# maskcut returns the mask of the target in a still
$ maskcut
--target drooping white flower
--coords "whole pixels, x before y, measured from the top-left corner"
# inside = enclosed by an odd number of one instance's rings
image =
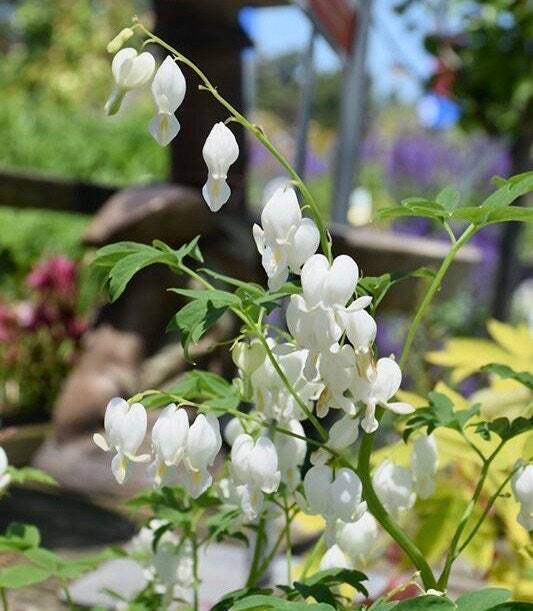
[[[128,475],[130,462],[145,462],[150,459],[149,455],[136,455],[145,437],[147,426],[147,416],[144,406],[139,403],[128,404],[127,400],[117,397],[110,400],[107,406],[104,421],[105,437],[98,433],[93,435],[93,439],[96,445],[105,451],[117,451],[112,463],[112,471],[118,483],[123,483]]]
[[[105,110],[108,115],[115,114],[119,109],[125,94],[129,91],[143,86],[148,83],[154,73],[155,65],[155,58],[148,52],[139,53],[131,47],[127,47],[117,52],[112,61],[112,73],[115,81],[115,85],[111,94],[105,106]]]
[[[277,490],[281,477],[278,467],[278,457],[276,448],[272,441],[264,436],[260,436],[255,442],[250,435],[243,433],[237,437],[232,447],[231,456],[231,469],[232,478],[236,486],[237,493],[241,500],[242,509],[247,515],[248,519],[254,519],[260,510],[263,500],[262,493],[271,493]]]
[[[533,464],[520,466],[513,476],[511,483],[513,492],[516,499],[520,504],[520,511],[517,517],[518,522],[528,531],[533,530]]]
[[[342,522],[338,522],[336,533],[336,540],[337,544],[351,562],[352,566],[356,568],[363,568],[374,555],[379,532],[377,523],[375,519],[369,512],[366,512],[355,522],[346,523]]]
[[[359,420],[349,415],[345,415],[334,423],[329,430],[328,448],[335,450],[340,450],[349,447],[357,440],[359,431]],[[323,464],[332,456],[325,448],[320,448],[311,455],[311,462],[315,465]]]
[[[163,411],[154,425],[152,432],[152,447],[155,458],[152,468],[156,485],[160,485],[164,478],[169,467],[178,465],[184,457],[185,453],[189,428],[188,414],[184,408],[178,409],[175,404],[170,404]]]
[[[375,415],[375,409],[378,404],[397,414],[408,414],[414,412],[414,407],[404,402],[391,402],[390,400],[400,388],[402,377],[400,368],[394,359],[385,357],[378,360],[375,367],[370,367],[364,375],[356,375],[351,383],[350,389],[355,400],[361,400],[366,406],[366,412],[361,424],[364,430],[369,433],[375,431],[379,425]]]
[[[413,478],[411,473],[407,468],[397,465],[389,460],[384,460],[375,471],[372,477],[373,486],[378,497],[389,514],[396,518],[403,512],[413,507],[416,499],[416,495],[413,489]]]
[[[302,420],[306,417],[294,397],[290,394],[269,358],[266,358],[261,366],[252,374],[251,378],[254,395],[254,401],[259,412],[264,416],[285,423],[293,419]],[[309,380],[304,374],[304,368],[308,358],[308,351],[295,349],[291,344],[275,344],[274,340],[268,339],[269,345],[280,368],[284,373],[292,387],[296,390],[301,400],[312,410],[312,401],[319,396],[324,386],[317,380]]]
[[[261,215],[261,226],[254,224],[253,229],[253,235],[259,252],[262,256],[262,265],[268,277],[269,289],[278,290],[288,278],[289,271],[299,275],[302,266],[317,250],[320,240],[319,230],[313,220],[308,218],[303,218],[296,194],[293,188],[288,185],[277,189],[265,205]]]
[[[6,488],[9,484],[11,480],[11,476],[7,473],[8,463],[8,459],[4,449],[0,446],[0,492]]]
[[[338,545],[335,544],[330,547],[323,556],[320,563],[320,567],[319,567],[321,571],[326,570],[340,568],[350,569],[353,568],[350,563],[348,559]]]
[[[245,431],[240,421],[237,417],[233,417],[235,418],[230,419],[225,426],[223,433],[224,439],[229,446],[233,446],[235,441],[238,436],[245,432]]]
[[[435,485],[433,478],[437,470],[438,462],[438,457],[436,441],[434,435],[420,435],[415,440],[411,455],[411,467],[414,479],[414,483],[416,492],[420,498],[425,499],[429,498],[433,493],[435,489]]]
[[[166,146],[178,133],[180,129],[180,125],[174,114],[183,101],[186,93],[186,82],[183,74],[179,67],[171,56],[167,56],[156,72],[151,87],[153,96],[157,109],[157,115],[149,122],[149,131],[156,141],[162,146]]]
[[[222,444],[219,422],[214,414],[198,414],[188,433],[184,460],[178,471],[181,481],[193,498],[197,498],[212,484],[212,477],[207,468],[213,464]]]
[[[299,345],[310,350],[310,358],[316,360],[318,353],[331,350],[340,338],[344,329],[343,315],[346,304],[354,293],[358,279],[358,267],[354,260],[345,254],[335,258],[331,266],[325,256],[318,254],[309,258],[304,265],[301,273],[302,295],[292,295],[287,310],[287,327]],[[356,311],[369,305],[371,298],[365,296],[357,299],[349,305],[350,311]],[[312,373],[313,369],[308,362],[307,372]]]
[[[226,181],[229,168],[238,159],[239,148],[234,135],[222,121],[214,125],[205,142],[203,149],[203,156],[208,169],[208,178],[202,190],[203,196],[208,206],[213,212],[217,212],[229,199],[231,191]]]
[[[300,471],[305,459],[307,448],[307,444],[305,440],[288,435],[277,431],[274,435],[274,444],[276,447],[281,475],[281,480],[286,484],[289,491],[294,491],[299,484],[301,479],[301,475]],[[286,428],[293,433],[301,437],[305,437],[305,433],[300,421],[293,419],[286,424]]]
[[[352,347],[348,345],[343,345],[342,347],[336,346],[329,351],[321,352],[318,362],[318,370],[320,378],[324,384],[325,388],[316,405],[317,415],[321,418],[326,416],[330,408],[335,408],[344,410],[348,414],[355,414],[355,407],[354,403],[351,399],[344,396],[345,391],[349,388],[350,384],[356,373],[355,368],[356,364],[354,351]]]
[[[304,477],[304,490],[309,510],[313,514],[321,514],[327,522],[333,523],[338,519],[347,522],[356,521],[366,510],[366,502],[361,502],[362,492],[362,484],[357,475],[350,469],[342,468],[333,473],[332,467],[325,465],[311,467]]]

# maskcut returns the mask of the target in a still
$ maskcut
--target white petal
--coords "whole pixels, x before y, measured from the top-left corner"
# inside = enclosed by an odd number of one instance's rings
[[[293,273],[300,273],[301,266],[317,251],[320,241],[320,234],[316,223],[311,219],[307,218],[303,218],[294,235],[292,243],[289,250],[288,259],[290,268]]]
[[[263,230],[258,224],[254,224],[252,228],[252,232],[253,236],[258,252],[262,255],[266,246],[265,235]]]
[[[119,397],[115,397],[108,402],[106,409],[104,420],[104,427],[108,445],[113,448],[117,448],[121,444],[120,423],[124,417],[129,412],[130,407],[127,401]]]
[[[372,301],[372,297],[368,296],[361,296],[353,301],[346,309],[346,311],[351,312],[360,310],[364,309],[370,305]]]
[[[261,215],[261,223],[268,240],[275,240],[286,241],[292,238],[298,227],[302,218],[301,212],[296,194],[292,187],[278,188],[265,206]]]
[[[169,113],[174,113],[183,101],[186,91],[186,83],[185,78],[180,68],[171,56],[167,56],[158,69],[154,77],[152,84],[152,91],[155,102],[160,112]]]
[[[120,79],[121,73],[125,62],[133,60],[138,55],[137,51],[133,48],[129,47],[125,47],[116,53],[113,58],[111,67],[114,78],[118,85]]]
[[[229,128],[224,123],[220,122],[214,125],[205,142],[203,149],[203,156],[210,173],[214,179],[226,179],[229,168],[238,158],[239,150],[235,137]]]
[[[195,499],[202,495],[211,485],[213,480],[211,475],[205,468],[200,470],[185,470],[181,480],[190,495]]]
[[[415,408],[411,405],[407,403],[403,402],[388,402],[383,405],[391,411],[395,413],[404,415],[409,414],[415,412]]]
[[[375,417],[375,405],[372,401],[366,407],[364,416],[361,421],[361,425],[363,429],[366,433],[372,433],[378,429],[379,423]]]
[[[208,206],[212,212],[216,212],[220,210],[223,205],[228,201],[231,194],[231,190],[224,178],[216,179],[209,175],[207,181],[202,189],[202,194]]]
[[[331,569],[340,568],[350,569],[351,566],[348,560],[338,545],[335,544],[329,548],[322,558],[320,564],[320,570],[327,570]]]
[[[175,404],[169,404],[161,414],[154,425],[152,432],[152,442],[155,452],[159,454],[167,465],[177,464],[176,463],[184,452],[186,445],[189,426],[187,413],[185,409],[177,409]]]
[[[337,542],[342,551],[351,559],[354,564],[364,566],[371,558],[374,553],[379,534],[378,525],[374,517],[369,512],[365,512],[357,522],[343,523],[338,526],[336,537]]]
[[[0,475],[4,474],[7,468],[8,464],[8,459],[6,454],[3,448],[0,447]]]
[[[321,254],[317,254],[310,257],[303,266],[301,273],[301,283],[305,300],[311,307],[317,305],[323,299],[323,287],[329,272],[329,264],[327,258]]]
[[[396,394],[401,384],[402,376],[400,368],[394,359],[385,357],[378,360],[376,367],[377,375],[376,379],[373,385],[373,395],[376,401],[385,403]]]
[[[146,434],[147,424],[147,418],[146,411],[143,405],[139,403],[134,403],[129,408],[128,412],[122,417],[117,425],[120,438],[120,448],[123,453],[133,457],[142,443]]]
[[[353,470],[342,468],[336,471],[334,480],[330,488],[332,511],[334,516],[346,522],[353,520],[358,512],[362,494],[362,485],[360,480]]]
[[[329,434],[329,446],[333,449],[344,449],[355,443],[358,437],[359,427],[359,421],[347,415],[345,415],[334,423],[330,429]]]
[[[112,69],[116,81],[119,86],[127,91],[145,85],[152,77],[155,67],[155,59],[150,53],[146,52],[138,54],[134,49],[126,48],[118,52],[113,60]]]
[[[187,458],[194,469],[201,470],[212,464],[221,446],[222,442],[218,420],[213,414],[204,415],[199,413],[194,422],[190,428],[187,441]]]
[[[109,446],[104,436],[96,432],[93,436],[93,442],[101,449],[106,452],[110,451],[111,448]],[[0,468],[0,472],[1,474],[1,470]]]
[[[328,508],[330,500],[330,487],[332,480],[333,473],[330,467],[325,465],[312,467],[306,474],[304,478],[304,492],[310,509],[313,513],[325,516],[328,514]]]
[[[112,462],[111,467],[112,472],[118,484],[123,484],[129,474],[130,468],[129,462],[127,457],[120,453],[117,453],[113,458]]]
[[[269,493],[274,492],[278,487],[280,480],[280,473],[278,470],[278,458],[275,446],[269,438],[262,436],[256,442],[250,456],[250,469],[252,477],[252,482],[264,492]]]
[[[252,437],[246,433],[242,433],[237,436],[233,443],[231,453],[231,470],[233,478],[237,483],[244,484],[249,483],[250,477],[249,466],[250,458],[254,445],[254,441]]]
[[[180,129],[180,125],[175,116],[172,114],[165,112],[160,112],[149,122],[149,132],[160,146],[166,146],[176,137]]]
[[[364,310],[356,310],[358,311],[347,312],[342,315],[342,319],[345,326],[346,333],[353,347],[357,350],[368,348],[374,341],[377,333],[377,326],[373,317]]]
[[[324,299],[327,303],[340,305],[344,306],[349,299],[354,293],[358,279],[358,266],[352,258],[346,255],[340,255],[334,259],[332,266],[323,287],[324,295]]]

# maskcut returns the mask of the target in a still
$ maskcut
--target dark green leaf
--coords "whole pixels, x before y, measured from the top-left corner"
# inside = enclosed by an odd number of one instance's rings
[[[527,431],[533,429],[533,417],[528,418],[524,417],[517,418],[512,421],[505,417],[501,417],[489,422],[480,423],[476,428],[476,432],[482,436],[482,438],[487,439],[487,434],[490,439],[490,433],[494,433],[499,436],[502,440],[506,441]]]
[[[168,258],[158,250],[151,248],[150,251],[136,252],[128,255],[119,260],[112,268],[109,275],[109,286],[110,298],[112,302],[116,301],[124,291],[128,284],[135,274],[144,268],[156,263],[163,263],[168,262]]]
[[[39,530],[35,526],[22,524],[13,522],[6,529],[4,536],[0,536],[0,551],[19,550],[25,550],[38,547],[41,539]]]
[[[220,290],[200,290],[190,289],[170,288],[169,291],[190,298],[188,299],[203,301],[210,301],[216,307],[232,306],[241,304],[240,298],[235,294]]]
[[[272,590],[262,588],[253,587],[249,588],[244,588],[231,592],[226,595],[212,607],[211,611],[229,611],[237,601],[256,595],[265,595],[267,596],[272,593]]]
[[[510,590],[499,588],[487,588],[477,592],[468,592],[460,596],[456,601],[458,611],[487,611],[497,605],[506,601],[510,598],[511,594]]]
[[[407,599],[402,601],[393,607],[393,611],[452,611],[456,609],[455,603],[443,596],[428,595]]]

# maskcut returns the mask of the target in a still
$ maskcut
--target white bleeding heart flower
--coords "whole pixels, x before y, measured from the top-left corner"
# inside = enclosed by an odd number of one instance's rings
[[[304,477],[304,490],[309,510],[313,514],[321,514],[328,523],[334,524],[337,519],[347,522],[356,521],[367,509],[366,503],[361,501],[362,495],[362,485],[360,479],[352,470],[345,468],[339,469],[334,473],[331,467],[324,465],[311,467]]]
[[[94,434],[93,439],[96,445],[106,452],[111,451],[117,452],[112,462],[112,471],[118,483],[123,483],[128,475],[130,462],[145,462],[150,459],[150,455],[136,455],[145,437],[147,428],[147,416],[144,406],[139,403],[129,404],[126,400],[117,397],[110,400],[107,406],[104,421],[105,438],[102,434]]]
[[[237,493],[240,499],[241,506],[248,520],[255,520],[263,505],[263,493],[271,493],[277,490],[281,477],[278,467],[278,458],[276,448],[271,440],[263,436],[259,437],[255,443],[251,436],[244,433],[237,437],[232,447],[230,469]]]
[[[351,562],[352,566],[356,568],[364,568],[375,555],[376,546],[379,534],[378,525],[375,519],[369,512],[365,512],[356,522],[349,523],[339,522],[337,526],[336,535],[337,544]]]
[[[8,464],[8,459],[4,449],[0,447],[0,492],[6,488],[10,484],[11,480],[11,475],[7,472]]]
[[[354,444],[358,437],[359,431],[359,420],[349,415],[345,415],[334,423],[329,430],[328,448],[335,450],[342,450]],[[320,448],[312,454],[311,459],[312,464],[316,465],[325,464],[332,454],[323,448]]]
[[[285,423],[293,419],[302,420],[306,417],[295,399],[288,391],[269,358],[266,358],[263,363],[251,376],[251,381],[254,394],[254,401],[258,410],[264,417]],[[314,400],[322,393],[323,385],[317,380],[309,380],[304,374],[304,369],[309,354],[307,350],[299,350],[289,344],[277,344],[269,338],[268,343],[280,368],[284,373],[292,387],[296,390],[300,398],[311,411]]]
[[[369,434],[378,428],[378,422],[375,416],[375,408],[379,405],[397,414],[408,414],[415,411],[412,405],[402,402],[391,402],[390,400],[400,388],[402,377],[400,368],[394,359],[385,357],[378,360],[375,366],[369,368],[365,375],[357,374],[349,387],[355,400],[363,402],[366,406],[365,415],[361,423],[363,429]]]
[[[202,190],[203,197],[211,211],[216,212],[227,202],[231,194],[231,190],[226,181],[228,172],[231,165],[237,160],[239,152],[239,148],[234,135],[222,121],[214,125],[205,142],[203,149],[203,157],[208,169],[208,179]]]
[[[302,266],[316,251],[320,242],[320,233],[314,221],[308,218],[303,218],[296,194],[293,188],[289,186],[284,186],[277,189],[265,205],[261,215],[261,226],[254,224],[253,229],[253,235],[259,252],[262,256],[262,265],[268,277],[269,289],[278,290],[288,278],[289,272],[299,274]]]
[[[105,106],[105,110],[108,115],[112,115],[119,111],[124,96],[127,92],[143,86],[148,83],[154,73],[155,65],[155,58],[148,52],[139,53],[131,47],[127,47],[117,52],[112,61],[112,73],[115,81],[115,85],[111,94]]]
[[[212,484],[212,477],[207,468],[212,465],[222,445],[222,441],[218,419],[212,414],[198,414],[188,433],[184,461],[179,465],[178,470],[179,477],[189,493],[193,498],[197,498]]]
[[[433,478],[437,470],[438,462],[438,455],[436,441],[434,435],[420,435],[415,440],[411,455],[411,468],[413,475],[415,488],[416,492],[420,498],[425,499],[429,498],[433,493],[435,489],[435,485]]]
[[[319,567],[321,571],[339,568],[349,569],[353,568],[350,562],[341,549],[336,543],[329,548],[323,556],[320,563],[320,567]]]
[[[358,369],[362,373],[367,369],[370,363],[371,355],[371,346],[375,340],[377,332],[377,326],[375,321],[369,313],[362,309],[351,310],[349,305],[345,312],[341,314],[346,334],[353,347]]]
[[[233,445],[237,437],[243,433],[246,433],[239,419],[235,417],[230,419],[225,426],[223,433],[224,439],[229,446]]]
[[[178,409],[175,404],[170,404],[163,411],[154,425],[152,431],[152,447],[155,459],[151,467],[156,485],[160,485],[164,479],[169,467],[176,466],[181,462],[185,455],[189,425],[188,416],[186,410],[182,408]]]
[[[533,530],[533,464],[522,464],[514,474],[511,482],[514,495],[516,499],[520,504],[520,511],[517,517],[518,522],[528,531]]]
[[[301,273],[302,295],[292,295],[287,310],[287,325],[291,334],[299,345],[310,350],[310,360],[306,369],[307,375],[314,375],[315,368],[312,362],[316,363],[317,355],[322,352],[330,351],[340,338],[344,330],[344,322],[343,318],[346,304],[354,293],[358,279],[358,267],[354,260],[346,255],[337,256],[331,265],[325,256],[318,254],[309,258],[304,265]],[[352,312],[369,306],[371,298],[365,296],[357,299],[349,306]]]
[[[389,460],[385,460],[378,467],[373,474],[372,479],[373,486],[379,499],[389,514],[396,518],[407,510],[412,508],[416,499],[416,495],[414,490],[412,473],[406,468],[398,465]]]
[[[305,460],[307,449],[307,444],[305,440],[285,434],[277,431],[274,435],[274,444],[276,447],[281,475],[281,479],[286,485],[289,491],[294,491],[300,483],[301,477],[301,468]],[[286,428],[293,433],[301,437],[305,437],[305,433],[300,421],[293,419],[286,424]]]
[[[183,73],[171,56],[167,56],[156,72],[151,87],[153,96],[157,109],[157,115],[149,122],[149,131],[156,141],[162,146],[167,146],[180,130],[180,125],[174,114],[183,101],[186,93],[186,82]]]
[[[350,384],[356,373],[355,368],[356,364],[354,351],[352,347],[348,345],[341,346],[336,345],[329,351],[321,352],[318,362],[318,371],[321,379],[325,386],[325,389],[320,397],[316,407],[317,415],[321,418],[326,416],[330,408],[335,408],[344,410],[348,414],[355,414],[356,410],[352,400],[344,396],[344,392],[349,388]]]

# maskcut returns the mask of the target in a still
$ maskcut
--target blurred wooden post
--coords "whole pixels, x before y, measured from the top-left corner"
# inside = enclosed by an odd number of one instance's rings
[[[156,28],[157,34],[197,64],[221,93],[235,108],[242,110],[244,106],[241,57],[241,50],[252,44],[238,23],[238,11],[241,3],[215,2],[211,0],[154,0],[154,7],[157,19]],[[205,182],[207,170],[202,155],[203,144],[212,126],[219,121],[226,121],[229,113],[207,92],[198,90],[199,80],[190,70],[184,67],[188,88],[186,98],[177,115],[181,125],[179,136],[172,142],[171,180],[182,185],[201,188]],[[233,193],[228,210],[244,207],[245,191],[246,152],[243,129],[233,122],[230,127],[236,136],[240,150],[239,160],[232,166],[228,180]]]

